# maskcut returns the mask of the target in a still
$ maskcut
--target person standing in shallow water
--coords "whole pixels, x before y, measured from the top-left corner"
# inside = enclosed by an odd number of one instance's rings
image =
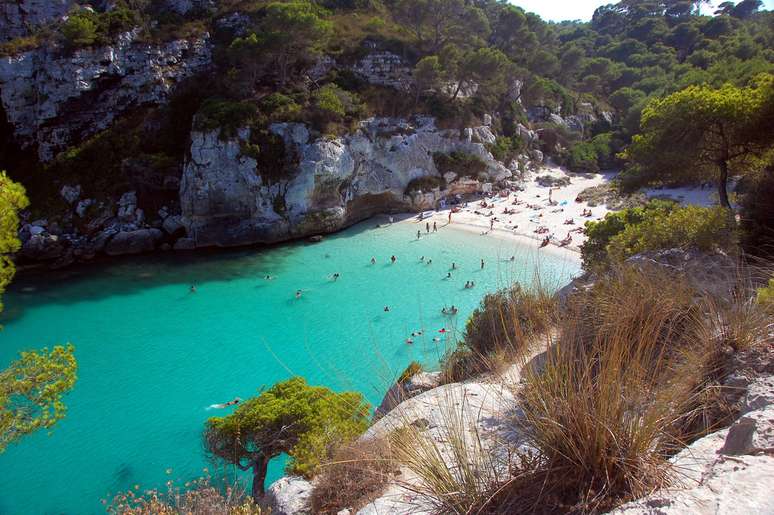
[[[433,232],[437,232],[437,224],[434,220],[433,225]]]
[[[481,269],[483,270],[485,266],[485,263],[483,259],[481,259]]]
[[[429,222],[426,222],[426,231],[429,235],[430,231],[430,226]]]
[[[417,233],[417,239],[418,241],[421,237],[421,231],[418,230]]]

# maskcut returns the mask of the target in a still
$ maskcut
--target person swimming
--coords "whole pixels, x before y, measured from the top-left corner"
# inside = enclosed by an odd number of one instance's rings
[[[405,342],[410,345],[413,344],[413,339],[411,338],[407,338]]]
[[[302,297],[303,291],[301,290],[297,290],[295,294],[296,299],[300,299]]]
[[[195,285],[191,285],[189,291],[191,293],[196,293],[197,291],[196,287]]]
[[[391,259],[391,263],[393,263],[394,264],[397,260],[396,256],[394,255],[392,255],[390,259]]]
[[[426,257],[422,256],[420,258],[420,262],[424,262],[425,258]]]
[[[266,275],[265,278],[265,280],[269,280],[269,281],[274,279],[274,276],[268,275]]]
[[[334,282],[337,281],[340,276],[341,275],[337,272],[332,275],[332,279]]]
[[[429,259],[427,262],[428,265],[432,264],[432,259]]]
[[[451,277],[451,272],[448,272],[446,277],[447,279],[451,279],[452,275]]]
[[[372,257],[370,261],[371,265],[375,265],[376,264],[376,260],[375,257]]]
[[[389,306],[385,306],[384,308],[384,312],[389,312],[390,310]]]
[[[237,397],[232,400],[228,402],[219,404],[214,404],[209,406],[207,409],[224,409],[228,407],[233,406],[237,404],[242,401],[242,399],[238,397]]]

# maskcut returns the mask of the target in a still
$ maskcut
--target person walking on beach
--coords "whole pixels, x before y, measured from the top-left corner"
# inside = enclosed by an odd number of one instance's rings
[[[448,224],[451,224],[452,214],[451,210],[450,209],[448,216]]]
[[[430,226],[429,222],[426,222],[426,231],[429,235],[430,231]]]
[[[492,220],[494,219],[490,220],[490,231],[494,230],[493,229],[494,224],[494,220]]]

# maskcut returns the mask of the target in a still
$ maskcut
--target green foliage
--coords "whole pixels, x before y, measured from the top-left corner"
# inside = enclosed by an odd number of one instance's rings
[[[88,16],[76,14],[70,16],[62,26],[61,31],[65,41],[66,45],[72,48],[76,48],[91,45],[97,40],[97,25]]]
[[[336,393],[327,388],[310,386],[299,376],[275,385],[258,396],[250,399],[239,406],[234,413],[225,417],[210,418],[206,424],[204,438],[207,450],[214,456],[239,466],[245,470],[252,468],[255,475],[253,493],[263,492],[263,482],[269,460],[286,452],[290,457],[288,472],[310,476],[314,474],[335,444],[349,441],[360,435],[367,428],[369,408],[360,394],[352,392]]]
[[[325,128],[328,123],[339,123],[348,118],[352,118],[357,117],[364,112],[364,108],[357,94],[346,91],[335,84],[327,84],[317,90],[312,94],[313,120],[319,128]]]
[[[726,184],[729,173],[742,173],[762,165],[759,157],[774,147],[774,124],[770,121],[774,110],[774,75],[762,75],[751,86],[741,88],[727,84],[718,89],[706,86],[692,86],[664,98],[651,101],[642,113],[641,134],[636,136],[626,153],[633,166],[632,172],[642,175],[644,179],[670,181],[714,177],[717,182],[721,205],[729,206]]]
[[[730,249],[734,244],[734,223],[727,211],[721,208],[706,208],[695,206],[687,206],[681,207],[671,201],[653,200],[644,206],[608,213],[604,219],[596,222],[587,222],[586,227],[587,240],[580,249],[585,269],[592,270],[607,266],[612,263],[620,263],[630,256],[649,250],[658,250],[690,246],[705,250],[717,248]]]
[[[741,242],[746,252],[750,254],[762,257],[771,257],[771,253],[774,248],[774,165],[770,165],[760,173],[748,177],[736,190],[743,189],[740,198],[741,209],[740,214],[740,222]]]
[[[54,347],[50,352],[46,349],[39,351],[22,352],[19,359],[11,363],[9,367],[0,372],[0,453],[4,452],[7,446],[40,429],[49,429],[66,414],[66,408],[62,400],[63,395],[73,388],[76,380],[77,365],[73,353],[74,349],[71,345]]]
[[[0,313],[3,309],[2,295],[15,274],[15,267],[11,256],[20,249],[21,244],[18,238],[19,211],[26,208],[29,204],[24,188],[20,184],[13,182],[3,170],[0,174]]]
[[[261,111],[267,115],[273,121],[296,121],[300,116],[303,108],[290,97],[280,93],[275,92],[260,100],[260,105]]]
[[[595,173],[600,171],[600,164],[604,164],[612,157],[611,143],[612,133],[604,133],[596,136],[589,141],[581,142],[576,144],[571,147],[568,159],[568,165],[571,170],[575,172],[590,172]]]
[[[419,373],[423,371],[421,364],[413,360],[408,366],[401,374],[396,381],[398,384],[402,384],[406,382]]]
[[[255,105],[249,102],[241,102],[217,98],[205,100],[195,118],[194,129],[200,131],[210,131],[220,129],[220,136],[225,139],[230,138],[235,136],[238,129],[250,126],[257,116],[257,109]]]
[[[442,175],[448,172],[453,172],[459,177],[466,177],[477,178],[482,173],[486,171],[486,163],[478,157],[474,155],[459,151],[455,151],[448,154],[439,152],[433,154],[434,165]]]
[[[758,304],[764,308],[768,312],[774,314],[774,277],[769,280],[768,285],[757,290],[757,295],[756,299]]]
[[[517,136],[508,137],[506,136],[498,136],[494,144],[487,144],[487,148],[492,154],[495,159],[502,162],[507,163],[526,150],[526,144],[523,139]]]
[[[70,50],[97,44],[102,45],[110,43],[117,33],[128,31],[140,24],[142,20],[139,11],[119,6],[109,11],[103,12],[96,12],[84,9],[71,13],[59,28],[61,34],[65,44]]]

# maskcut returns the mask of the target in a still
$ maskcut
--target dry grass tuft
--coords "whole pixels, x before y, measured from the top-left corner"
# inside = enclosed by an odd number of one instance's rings
[[[441,412],[442,421],[434,434],[410,424],[392,435],[396,460],[410,471],[409,477],[399,483],[402,488],[414,493],[423,510],[428,509],[436,513],[466,514],[488,496],[491,489],[509,477],[508,473],[511,456],[507,449],[496,444],[494,440],[483,437],[476,423],[470,416],[471,410],[465,408],[470,399],[447,398],[442,401]]]
[[[323,465],[315,481],[311,499],[312,512],[318,514],[335,514],[344,509],[357,510],[378,496],[384,489],[390,480],[395,464],[391,457],[391,451],[388,443],[380,440],[370,440],[368,441],[359,441],[343,447],[334,453],[332,461]]]
[[[505,364],[516,361],[528,352],[537,335],[544,334],[551,326],[556,314],[557,301],[554,295],[547,292],[539,283],[534,288],[525,289],[517,285],[486,296],[467,322],[464,338],[458,348],[445,356],[442,365],[442,384],[457,382],[489,372],[495,372]]]
[[[108,514],[116,515],[268,515],[268,512],[258,507],[239,485],[229,486],[223,491],[211,485],[209,478],[204,478],[186,484],[184,489],[176,487],[172,481],[167,482],[167,492],[151,490],[140,493],[136,492],[139,488],[115,496],[107,509]]]

